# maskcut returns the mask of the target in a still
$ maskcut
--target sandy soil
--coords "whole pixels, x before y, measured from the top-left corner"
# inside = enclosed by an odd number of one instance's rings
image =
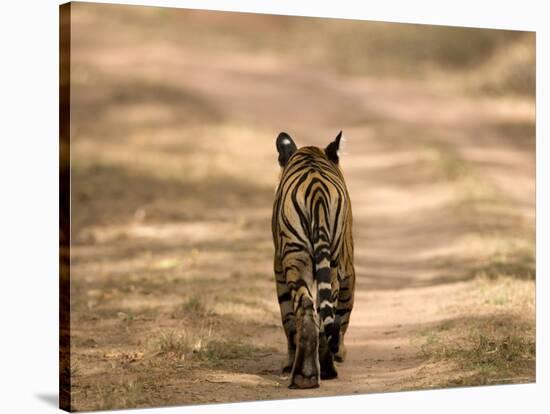
[[[461,370],[451,358],[434,359],[422,352],[428,331],[450,325],[458,337],[466,327],[494,320],[522,320],[530,336],[534,329],[534,279],[521,277],[534,267],[535,174],[534,105],[528,101],[468,97],[435,83],[342,76],[265,55],[238,53],[208,54],[159,40],[131,42],[113,29],[91,34],[96,15],[82,11],[73,13],[78,29],[73,32],[72,251],[71,321],[73,406],[78,410],[337,395],[459,385],[473,372]],[[339,379],[324,382],[317,390],[289,390],[281,369],[286,343],[279,318],[271,265],[270,213],[278,172],[274,141],[281,129],[290,133],[299,144],[325,146],[341,128],[347,140],[342,165],[353,203],[357,282],[355,306],[347,340],[348,360],[339,367]],[[534,362],[513,378],[490,379],[486,383],[534,381]],[[479,277],[494,270],[499,273],[494,281]]]

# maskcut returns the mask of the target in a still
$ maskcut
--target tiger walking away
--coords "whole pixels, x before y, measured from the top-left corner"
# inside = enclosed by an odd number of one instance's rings
[[[353,305],[355,278],[353,259],[352,218],[351,202],[339,164],[339,151],[342,134],[341,130],[334,140],[324,149],[312,146],[306,146],[298,149],[292,138],[285,132],[281,132],[276,139],[281,176],[275,197],[272,220],[272,230],[275,250],[274,257],[274,267],[277,295],[288,346],[288,358],[282,372],[290,372],[289,388],[314,388],[320,386],[320,380],[336,378],[337,372],[334,361],[343,362],[345,356],[344,337],[348,326]]]

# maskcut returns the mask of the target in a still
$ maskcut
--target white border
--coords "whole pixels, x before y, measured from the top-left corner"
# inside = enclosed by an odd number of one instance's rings
[[[58,0],[1,2],[0,93],[2,101],[0,123],[0,238],[1,312],[0,339],[1,411],[5,413],[24,412],[54,412],[57,408],[44,401],[57,393],[58,281],[57,277],[58,197],[57,137],[58,127]],[[152,409],[142,410],[148,413],[246,413],[312,410],[333,411],[346,409],[352,412],[410,412],[435,413],[494,412],[500,413],[541,412],[550,405],[547,392],[549,371],[543,323],[547,325],[548,295],[545,279],[549,260],[542,252],[548,245],[548,223],[543,212],[550,211],[547,180],[549,171],[543,160],[549,160],[548,146],[542,138],[549,133],[543,114],[549,115],[548,84],[542,73],[548,74],[549,29],[545,1],[525,0],[517,2],[466,0],[452,2],[396,0],[366,2],[341,0],[321,3],[302,0],[202,0],[172,1],[108,1],[118,3],[344,18],[537,31],[537,325],[537,384],[483,387],[297,400]]]

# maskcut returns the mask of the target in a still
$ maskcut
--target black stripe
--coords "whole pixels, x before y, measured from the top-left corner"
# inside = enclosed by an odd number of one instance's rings
[[[321,302],[326,300],[330,302],[332,298],[332,293],[331,289],[327,288],[325,289],[319,289],[319,298]]]
[[[325,306],[327,307],[322,307],[319,311],[320,316],[323,321],[328,317],[334,315],[333,310],[331,307]]]
[[[326,267],[321,268],[317,269],[316,270],[315,276],[318,283],[324,282],[329,283],[331,282],[330,268]]]
[[[349,309],[336,309],[336,316],[344,316],[352,311]]]
[[[291,299],[290,291],[289,293],[288,291],[282,294],[283,295],[278,296],[278,300],[279,304],[284,303],[282,302],[290,301]]]
[[[328,250],[324,249],[324,250],[319,252],[314,255],[314,262],[318,264],[319,263],[325,259],[328,260],[330,260],[330,254]]]
[[[310,235],[309,232],[309,227],[307,224],[307,220],[303,212],[300,207],[299,203],[297,199],[297,194],[298,190],[303,183],[307,180],[309,173],[310,172],[306,172],[306,173],[302,175],[296,184],[292,191],[291,196],[291,200],[295,210],[299,217],[302,228],[308,239]]]

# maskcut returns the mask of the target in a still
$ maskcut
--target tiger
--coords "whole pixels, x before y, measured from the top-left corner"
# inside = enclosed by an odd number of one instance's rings
[[[274,200],[272,219],[272,230],[274,246],[274,268],[277,297],[288,347],[288,357],[283,366],[283,373],[289,374],[289,389],[318,388],[321,380],[337,378],[338,373],[334,362],[343,362],[345,357],[344,337],[348,327],[353,306],[355,285],[355,272],[353,260],[352,213],[350,198],[339,163],[339,154],[342,130],[324,150],[311,145],[298,148],[288,133],[282,132],[277,136],[276,145],[281,173]]]

